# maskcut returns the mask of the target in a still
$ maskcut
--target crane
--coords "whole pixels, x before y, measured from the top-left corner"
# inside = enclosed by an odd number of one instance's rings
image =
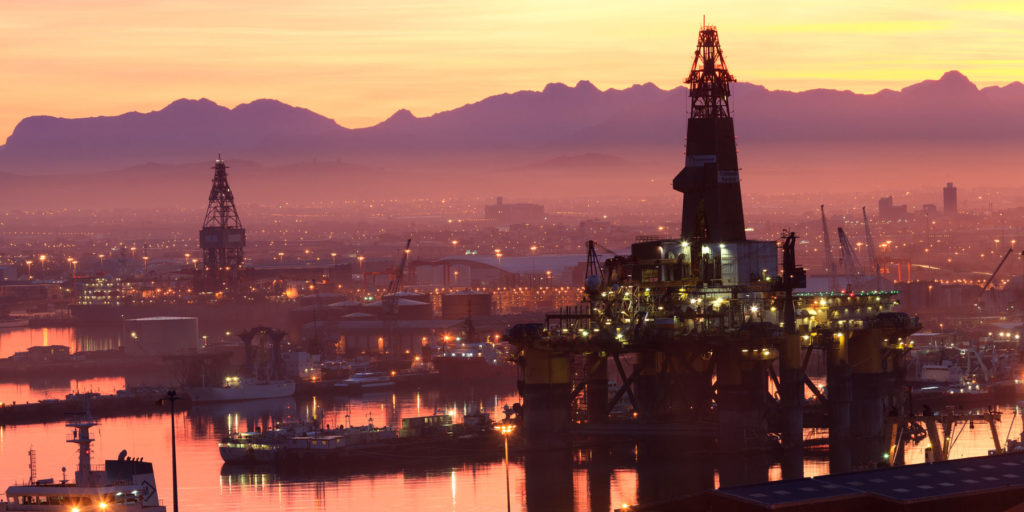
[[[866,207],[862,205],[862,211],[866,241],[868,248],[869,265],[873,268],[876,277],[880,277],[880,265],[875,253],[874,245],[869,226],[868,218],[866,214]]]
[[[398,306],[398,298],[397,294],[401,289],[401,285],[409,255],[410,254],[411,238],[408,239],[397,270],[394,278],[389,284],[386,293],[382,298],[383,311],[388,314],[397,314]]]
[[[839,227],[837,231],[841,248],[841,263],[844,268],[844,272],[848,275],[858,275],[862,273],[860,265],[853,251],[853,248],[845,232],[842,227]]]
[[[976,306],[980,307],[980,300],[983,296],[1005,262],[1010,254],[1014,251],[1012,247],[1007,250],[1007,251],[996,268],[990,276],[982,288],[976,300]]]
[[[823,237],[825,256],[825,266],[830,278],[830,289],[834,290],[836,287],[836,265],[833,259],[832,252],[832,248],[825,214],[824,205],[820,205],[823,233]]]

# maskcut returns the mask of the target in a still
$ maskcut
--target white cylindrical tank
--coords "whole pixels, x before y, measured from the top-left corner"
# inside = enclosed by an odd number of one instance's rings
[[[124,343],[125,352],[136,354],[167,355],[189,353],[198,351],[200,347],[200,338],[198,332],[198,317],[147,317],[125,320],[124,325],[125,330]]]

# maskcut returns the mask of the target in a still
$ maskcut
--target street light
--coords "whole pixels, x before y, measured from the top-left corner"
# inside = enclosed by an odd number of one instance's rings
[[[336,265],[336,259],[337,253],[335,252],[331,252],[330,255],[332,259],[332,266]]]
[[[508,439],[516,427],[513,423],[504,422],[497,425],[496,428],[503,437],[505,454],[504,462],[506,475],[506,486],[507,508],[507,512],[511,512],[510,493],[509,460]]]
[[[103,273],[103,262],[105,255],[101,253],[101,254],[98,255],[100,264],[100,272]]]
[[[181,399],[177,395],[174,389],[167,391],[166,397],[158,401],[158,405],[164,405],[165,401],[170,404],[171,418],[171,436],[172,458],[172,480],[173,502],[173,511],[178,512],[178,490],[177,479],[176,456],[175,421],[174,401]]]
[[[26,260],[27,269],[29,276],[30,279],[31,277],[31,266],[33,262],[33,260],[29,259],[30,260]]]

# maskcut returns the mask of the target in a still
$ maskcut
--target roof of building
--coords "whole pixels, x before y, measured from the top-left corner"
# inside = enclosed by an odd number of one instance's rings
[[[947,499],[957,495],[974,494],[1015,489],[1024,490],[1024,451],[1000,455],[968,458],[929,464],[920,464],[795,480],[773,482],[718,490],[713,492],[715,496],[743,502],[761,508],[783,508],[843,499],[866,498],[906,504]]]
[[[198,317],[185,317],[163,316],[156,316],[152,317],[147,317],[128,319],[125,321],[142,322],[153,322],[172,321],[191,320],[198,321]]]

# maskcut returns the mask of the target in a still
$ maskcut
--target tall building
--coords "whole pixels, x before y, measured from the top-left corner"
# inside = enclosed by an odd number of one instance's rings
[[[529,203],[504,203],[503,198],[498,196],[494,205],[485,205],[485,219],[496,221],[506,224],[515,224],[536,223],[543,222],[545,215],[543,206]]]
[[[958,214],[957,205],[957,189],[954,187],[952,182],[948,182],[943,190],[943,213],[946,215],[954,215]]]
[[[908,209],[907,205],[895,205],[892,196],[879,198],[878,207],[879,219],[891,221],[903,219],[907,218],[908,214]]]

